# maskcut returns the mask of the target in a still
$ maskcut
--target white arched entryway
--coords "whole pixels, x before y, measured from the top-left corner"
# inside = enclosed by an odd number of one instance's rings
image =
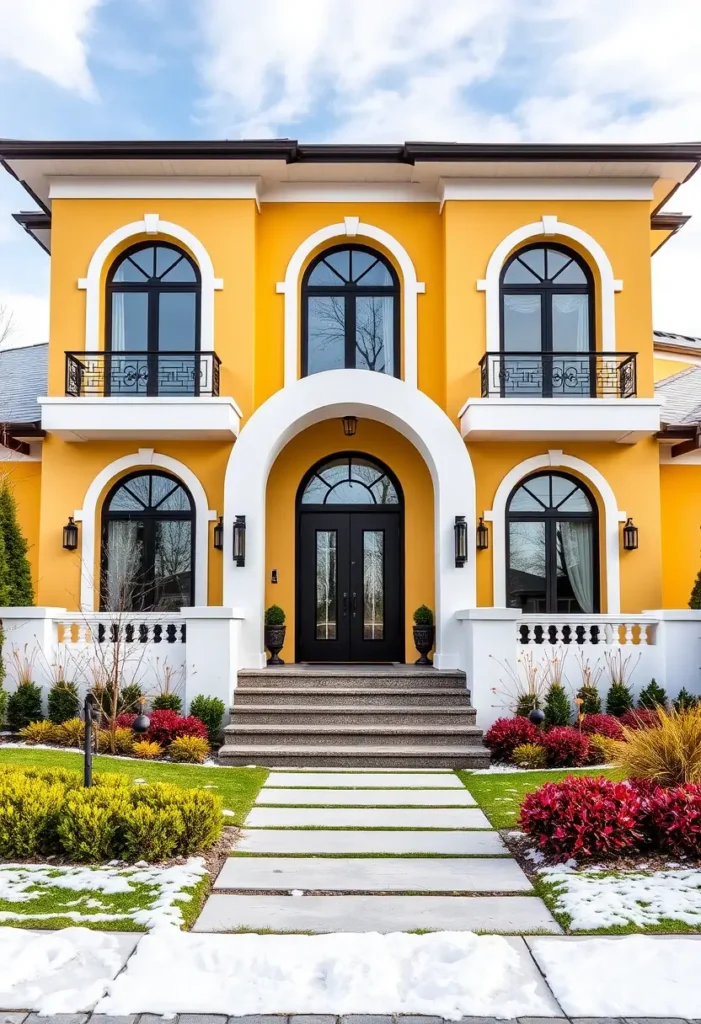
[[[408,439],[421,454],[431,474],[434,492],[436,639],[434,663],[438,669],[458,667],[459,628],[454,613],[475,604],[475,483],[472,465],[466,448],[449,416],[426,395],[402,381],[383,374],[359,370],[335,370],[308,376],[280,390],[259,408],[244,427],[230,455],[225,481],[224,605],[246,610],[240,638],[239,666],[251,668],[264,667],[263,622],[265,598],[265,505],[268,474],[278,454],[293,437],[317,422],[349,415],[375,420],[392,427]],[[236,515],[246,515],[246,565],[240,568],[233,564],[231,523]],[[454,549],[454,516],[464,514],[468,523],[468,563],[456,569]]]
[[[208,575],[208,551],[209,523],[217,518],[217,511],[208,509],[208,501],[203,487],[196,475],[186,465],[171,457],[159,454],[152,449],[141,449],[135,453],[119,458],[103,468],[96,476],[87,489],[82,509],[75,510],[74,515],[76,522],[82,522],[81,571],[81,585],[80,602],[83,613],[95,611],[95,581],[96,545],[99,532],[97,519],[99,502],[107,486],[118,477],[135,468],[161,468],[179,478],[191,494],[195,508],[195,573],[194,588],[196,605],[207,605]]]
[[[606,564],[606,610],[608,614],[619,614],[620,608],[619,523],[626,521],[625,512],[619,510],[613,490],[603,475],[594,466],[579,458],[567,455],[559,450],[552,450],[547,453],[526,459],[511,469],[501,481],[495,495],[492,510],[484,512],[484,519],[492,522],[493,594],[494,607],[504,607],[506,603],[506,507],[511,492],[522,479],[539,470],[560,468],[571,470],[593,485],[602,500],[605,521],[601,524],[600,535],[603,539]]]
[[[277,292],[285,295],[284,324],[284,385],[289,386],[299,378],[299,351],[301,275],[308,259],[318,247],[339,237],[351,240],[357,237],[365,238],[380,244],[394,257],[402,276],[401,284],[403,341],[402,378],[410,386],[417,387],[417,329],[417,295],[425,292],[425,284],[418,281],[413,263],[407,251],[396,238],[381,228],[360,221],[358,217],[346,217],[342,223],[332,224],[318,230],[306,238],[298,247],[288,263],[284,282],[277,283]]]

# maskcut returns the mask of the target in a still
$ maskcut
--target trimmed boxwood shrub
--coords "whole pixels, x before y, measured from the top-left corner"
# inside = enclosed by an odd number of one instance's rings
[[[32,722],[43,720],[41,688],[33,682],[26,682],[20,684],[15,692],[9,694],[7,701],[6,713],[7,723],[11,731],[18,732]]]
[[[48,697],[48,718],[54,724],[59,725],[69,720],[79,717],[80,703],[78,688],[75,683],[62,680],[57,682],[51,687]]]
[[[498,761],[505,761],[511,758],[516,747],[528,743],[536,744],[541,743],[543,734],[525,717],[517,716],[513,718],[501,718],[496,720],[484,736],[484,743],[490,750],[494,759]]]
[[[589,738],[573,727],[555,727],[542,735],[540,741],[546,752],[548,767],[573,767],[585,765],[589,756]]]
[[[569,726],[571,718],[571,706],[565,690],[562,684],[558,682],[553,682],[548,689],[543,708],[545,716],[544,721],[546,728],[557,726]]]
[[[182,699],[175,693],[158,694],[151,702],[151,706],[153,710],[170,710],[180,714],[182,710]]]
[[[659,706],[666,706],[668,702],[666,691],[658,685],[654,677],[649,684],[641,690],[638,700],[638,708],[643,709],[654,709]]]
[[[616,740],[622,740],[624,735],[621,721],[613,716],[605,714],[591,714],[584,717],[581,723],[581,731],[587,735],[592,735],[594,734]]]
[[[211,696],[198,695],[191,701],[189,713],[204,722],[206,726],[210,744],[215,743],[219,738],[223,716],[226,710],[224,702],[218,698]]]
[[[600,714],[602,709],[601,699],[596,685],[590,685],[584,684],[577,693],[577,697],[583,701],[579,708],[580,712],[585,715],[591,715]]]
[[[628,686],[621,682],[616,682],[611,685],[606,700],[606,713],[613,716],[620,717],[633,707],[634,703],[632,692]]]

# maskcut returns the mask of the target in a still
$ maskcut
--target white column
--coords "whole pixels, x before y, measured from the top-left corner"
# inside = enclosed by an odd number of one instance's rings
[[[33,660],[33,681],[42,688],[45,703],[49,688],[52,684],[51,666],[56,657],[58,639],[56,619],[66,616],[66,608],[38,607],[0,607],[0,618],[4,635],[2,656],[6,672],[6,687],[15,689],[15,674],[12,654],[15,650],[21,655]]]
[[[664,667],[663,677],[656,680],[665,688],[670,701],[674,699],[682,687],[694,694],[701,695],[701,610],[670,609],[668,610],[653,610],[642,612],[647,616],[653,616],[659,620],[656,626],[655,645],[660,650],[660,662]],[[646,679],[642,685],[650,681]]]
[[[520,609],[502,608],[474,608],[456,612],[456,618],[460,624],[462,635],[459,652],[460,666],[467,674],[467,686],[471,693],[472,705],[477,709],[477,725],[485,731],[498,718],[511,715],[511,711],[505,706],[506,698],[498,692],[506,687],[500,681],[506,674],[500,663],[507,659],[514,667],[517,653],[517,625],[522,616]]]
[[[186,628],[186,658],[185,705],[188,709],[193,698],[201,694],[220,698],[225,704],[227,721],[236,683],[238,663],[238,646],[240,625],[245,616],[242,610],[220,607],[206,606],[180,609]]]

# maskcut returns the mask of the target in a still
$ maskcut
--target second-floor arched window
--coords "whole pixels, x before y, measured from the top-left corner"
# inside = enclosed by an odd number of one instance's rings
[[[361,245],[343,245],[324,251],[312,262],[304,276],[302,287],[302,377],[326,370],[348,368],[363,369],[400,376],[399,281],[394,268],[381,253]]]

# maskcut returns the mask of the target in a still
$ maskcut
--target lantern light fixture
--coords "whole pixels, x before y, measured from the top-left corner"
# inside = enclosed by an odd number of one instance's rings
[[[233,559],[235,564],[239,567],[245,566],[246,532],[246,519],[245,515],[236,515],[233,526]]]
[[[351,415],[342,417],[342,420],[344,435],[350,437],[355,436],[357,428],[358,420],[356,416]]]
[[[144,713],[143,704],[139,703],[137,710],[137,715],[132,724],[132,730],[139,736],[141,736],[147,732],[150,726],[150,717]]]
[[[487,550],[489,546],[489,534],[488,527],[484,524],[483,517],[480,517],[476,532],[476,546],[477,550]]]
[[[78,527],[75,523],[73,517],[69,515],[68,522],[63,528],[63,548],[72,551],[77,549],[78,543]]]
[[[455,566],[458,568],[463,568],[467,561],[467,525],[465,516],[457,515],[455,518],[454,528],[455,540]]]
[[[633,523],[632,517],[628,517],[623,528],[623,547],[625,551],[637,550],[639,545],[639,533],[638,529]]]
[[[213,544],[215,550],[223,550],[223,516],[220,516],[213,530]]]

